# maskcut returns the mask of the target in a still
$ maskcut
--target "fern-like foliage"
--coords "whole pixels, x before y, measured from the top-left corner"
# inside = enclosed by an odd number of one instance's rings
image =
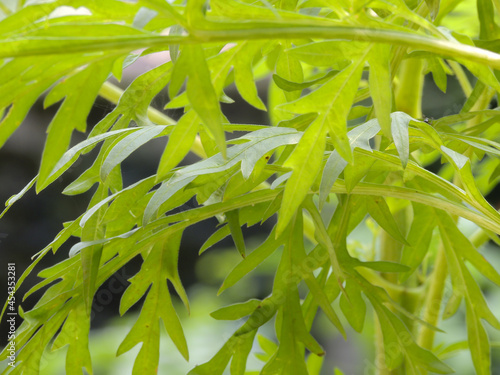
[[[97,288],[138,254],[145,260],[121,299],[120,315],[146,295],[139,317],[117,350],[118,356],[141,344],[132,374],[156,374],[163,325],[181,354],[188,360],[188,347],[167,283],[171,283],[188,311],[190,306],[177,269],[182,232],[191,225],[216,216],[223,224],[200,250],[204,251],[230,234],[242,258],[221,286],[220,293],[234,285],[276,251],[281,256],[270,295],[261,301],[253,299],[217,310],[211,315],[218,320],[246,319],[208,362],[194,367],[189,375],[222,375],[229,365],[231,375],[243,375],[259,327],[274,318],[278,345],[260,335],[262,375],[319,374],[325,350],[310,333],[314,318],[321,313],[344,336],[348,325],[362,333],[367,313],[373,310],[381,327],[378,341],[383,359],[376,362],[382,374],[453,373],[433,345],[440,317],[449,318],[465,303],[469,349],[477,374],[490,374],[490,343],[482,320],[499,330],[498,312],[490,310],[475,275],[477,271],[500,287],[500,274],[477,250],[489,237],[498,242],[500,215],[482,196],[499,179],[499,111],[487,105],[500,89],[499,25],[495,24],[498,1],[478,0],[479,39],[443,27],[457,1],[336,1],[158,0],[118,1],[53,0],[29,2],[15,10],[2,3],[0,33],[0,147],[13,134],[37,99],[44,95],[44,105],[61,104],[50,124],[38,174],[20,193],[10,199],[2,216],[33,185],[38,193],[59,178],[81,156],[100,146],[92,166],[66,187],[63,194],[76,195],[94,189],[87,211],[64,227],[51,244],[39,252],[18,285],[47,253],[57,251],[72,235],[80,239],[64,261],[38,273],[41,280],[25,297],[45,287],[44,294],[30,311],[19,310],[24,321],[16,333],[17,365],[4,371],[10,374],[38,374],[43,351],[68,345],[66,369],[67,374],[93,373],[88,341],[92,301]],[[459,113],[425,122],[420,110],[423,75],[430,71],[437,86],[446,92],[447,75],[457,75],[467,99]],[[169,137],[156,174],[124,187],[120,164],[137,149],[157,137]],[[230,124],[222,112],[220,102],[232,102],[224,90],[233,83],[246,102],[269,113],[271,126]],[[171,59],[135,78],[123,92],[108,82],[109,77],[122,78],[122,71],[139,57],[168,50]],[[86,140],[69,148],[73,131],[86,132],[86,117],[98,95],[116,103],[115,109],[91,129]],[[361,254],[349,250],[347,238],[368,214],[374,222],[374,251]],[[255,225],[277,215],[277,222],[267,239],[248,253],[240,227]],[[171,98],[165,107],[185,109],[177,122],[150,106],[154,97],[165,88]],[[478,233],[467,238],[457,225],[459,216],[476,224]],[[267,104],[259,97],[255,81],[261,78],[270,79]],[[448,276],[454,289],[440,314],[444,284]],[[424,166],[441,158],[447,173],[429,172]],[[203,160],[184,166],[178,165],[191,150]],[[195,196],[199,206],[186,211],[171,213]],[[246,135],[227,141],[225,132],[246,131]],[[325,221],[324,208],[335,209],[332,218]],[[470,84],[464,67],[478,79]],[[304,245],[304,237],[315,245],[310,252]],[[439,235],[438,247],[431,244],[432,235]],[[421,265],[429,258],[434,260],[430,269]],[[302,281],[308,294],[298,294]],[[1,360],[9,355],[5,347]]]

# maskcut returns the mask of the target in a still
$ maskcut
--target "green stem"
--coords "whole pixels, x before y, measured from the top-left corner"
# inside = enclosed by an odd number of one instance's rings
[[[448,62],[456,77],[466,97],[469,97],[472,92],[472,87],[464,71],[464,70],[460,64],[454,61],[448,61]]]
[[[423,319],[432,325],[437,326],[439,320],[446,279],[448,275],[448,270],[445,249],[442,242],[438,250],[436,261],[435,260],[434,269],[429,281],[429,290],[426,297],[424,308]],[[426,326],[422,326],[418,337],[417,342],[424,348],[432,350],[434,340],[435,332]],[[485,89],[478,100],[474,105],[471,110],[481,110],[487,108],[494,93],[491,89]],[[487,241],[487,235],[481,228],[473,235],[472,240],[473,244],[478,245],[482,244]],[[480,118],[472,119],[467,122],[467,127],[471,127],[480,122]],[[455,176],[454,181],[455,185],[461,187],[459,177]]]
[[[11,15],[12,13],[12,11],[4,4],[0,0],[0,10],[7,16]]]
[[[438,251],[436,261],[434,265],[434,270],[431,277],[428,282],[430,287],[426,295],[424,307],[423,319],[432,325],[437,326],[439,320],[441,303],[443,296],[445,286],[445,282],[448,274],[447,269],[447,264],[444,246],[441,244]],[[435,331],[426,326],[422,325],[416,342],[421,346],[426,349],[432,350],[435,333]]]
[[[415,118],[422,118],[422,98],[424,81],[423,66],[423,59],[413,58],[400,61],[397,76],[398,80],[394,98],[397,110],[404,112]],[[381,259],[393,262],[400,262],[403,245],[391,237],[384,231],[381,232]],[[411,313],[414,313],[421,299],[417,296],[408,294],[404,292],[398,295],[394,300],[400,304],[403,308]],[[400,231],[405,235],[408,229],[409,223],[407,219],[408,209],[406,206],[395,214],[395,218],[398,224]],[[392,371],[385,369],[379,369],[379,375],[383,375],[387,374],[396,375],[405,373],[405,363]],[[394,284],[398,283],[398,275],[394,273],[384,273],[383,277]],[[382,333],[380,328],[376,330],[377,351],[381,350],[380,346]],[[404,316],[401,317],[411,332],[413,326],[413,321]]]
[[[98,95],[116,105],[118,104],[121,97],[124,92],[124,90],[109,82],[105,82],[101,88]],[[160,111],[150,106],[149,106],[147,111],[149,119],[155,123],[160,124],[168,125],[177,123],[176,121]],[[207,156],[205,152],[199,136],[197,136],[193,145],[191,149],[192,152],[201,158],[206,158]]]
[[[332,39],[342,39],[392,44],[415,48],[445,57],[464,59],[486,65],[496,69],[500,69],[500,55],[491,51],[468,45],[430,37],[421,34],[384,29],[344,26],[318,26],[289,22],[285,23],[275,22],[252,22],[239,24],[229,23],[208,23],[224,29],[220,30],[192,30],[192,36],[142,36],[132,35],[92,37],[76,37],[72,36],[56,37],[25,37],[18,39],[1,40],[2,48],[0,52],[0,58],[11,57],[41,55],[50,55],[104,51],[119,51],[128,52],[136,49],[160,47],[165,48],[172,44],[193,44],[219,42],[232,42],[242,40],[297,39],[311,38]]]
[[[392,262],[399,263],[401,259],[402,244],[394,239],[383,230],[380,230],[380,242],[381,260]],[[406,227],[407,223],[406,216],[406,209],[401,209],[394,215],[397,223],[403,235],[406,233]],[[383,277],[387,280],[393,283],[397,283],[398,275],[397,273],[382,273]]]
[[[331,239],[325,226],[322,218],[312,199],[312,196],[308,196],[304,202],[304,207],[308,211],[312,218],[312,221],[322,244],[327,250],[329,254],[332,267],[333,271],[337,278],[341,277],[344,278],[344,274],[343,273],[339,262],[337,258],[335,250]]]
[[[488,233],[484,230],[482,228],[478,228],[470,237],[470,240],[474,247],[478,248],[488,242],[489,238]]]
[[[421,110],[424,75],[422,74],[423,64],[422,59],[413,58],[401,61],[398,87],[396,91],[395,100],[397,110],[402,111],[415,118],[421,118],[422,114]]]

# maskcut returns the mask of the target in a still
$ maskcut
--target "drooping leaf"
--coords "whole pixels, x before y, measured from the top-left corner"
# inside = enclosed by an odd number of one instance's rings
[[[84,132],[86,128],[86,119],[92,105],[103,82],[107,77],[111,69],[111,62],[113,61],[108,59],[99,64],[93,64],[67,78],[53,89],[45,99],[45,105],[47,106],[65,98],[56,115],[49,126],[47,139],[40,168],[39,177],[37,184],[37,191],[42,190],[46,186],[53,169],[65,152],[69,145],[73,128]]]
[[[261,301],[256,299],[252,299],[242,303],[236,304],[224,307],[219,309],[215,311],[210,314],[214,319],[221,320],[235,320],[240,319],[250,314],[260,305]]]
[[[24,196],[29,189],[35,184],[38,176],[35,176],[20,192],[14,195],[7,200],[5,204],[5,208],[0,214],[0,219],[5,215],[12,205]]]
[[[215,141],[221,153],[225,158],[226,152],[226,148],[224,132],[222,126],[222,114],[217,96],[211,81],[210,74],[202,48],[199,46],[191,45],[193,46],[185,46],[183,51],[186,55],[185,60],[189,67],[187,87],[187,94],[190,103]]]
[[[133,374],[145,373],[153,373],[158,366],[159,352],[160,319],[162,320],[167,331],[180,353],[188,360],[188,354],[187,345],[181,325],[172,303],[165,279],[172,277],[169,264],[171,255],[167,254],[172,251],[178,252],[178,248],[170,247],[163,248],[164,244],[160,242],[152,248],[144,262],[139,273],[130,280],[131,284],[126,290],[121,300],[120,307],[121,314],[128,310],[146,291],[151,284],[139,318],[118,348],[117,355],[125,353],[142,341],[142,346],[134,364]]]
[[[121,139],[110,151],[102,165],[100,174],[103,181],[105,181],[112,170],[118,165],[134,151],[155,137],[159,136],[165,129],[165,126],[147,126]]]
[[[294,129],[280,127],[258,130],[233,141],[234,142],[249,140],[246,142],[235,145],[227,149],[227,158],[224,158],[220,153],[199,162],[186,167],[176,173],[156,191],[145,210],[143,222],[146,224],[150,221],[161,205],[181,189],[185,187],[196,178],[203,175],[213,174],[226,171],[234,167],[237,163],[241,162],[241,167],[242,173],[245,178],[249,177],[255,165],[263,153],[269,152],[277,147],[284,145],[297,143],[302,135]]]
[[[414,212],[413,220],[407,238],[409,245],[405,245],[402,251],[402,257],[401,262],[411,268],[408,273],[399,275],[401,280],[406,279],[411,275],[422,262],[428,251],[432,236],[433,231],[436,225],[435,214],[434,210],[430,207],[413,202]]]
[[[357,332],[361,332],[363,328],[366,312],[366,305],[361,295],[361,290],[355,281],[348,281],[345,287],[346,294],[342,294],[340,298],[340,306],[346,318],[351,325]]]
[[[275,230],[273,230],[268,237],[258,248],[254,250],[234,268],[227,276],[217,294],[219,294],[236,283],[238,281],[247,274],[254,269],[275,251],[282,243],[282,239],[275,236]]]
[[[327,130],[323,123],[318,118],[306,131],[290,157],[287,160],[283,166],[293,168],[292,174],[288,179],[285,187],[282,205],[279,212],[278,222],[275,235],[279,236],[285,229],[298,208],[308,193],[311,186],[320,170],[326,141],[326,134]]]
[[[281,51],[277,60],[276,65],[276,72],[278,76],[284,80],[293,82],[302,83],[304,79],[302,67],[300,61],[286,49]],[[300,91],[285,91],[284,94],[288,101],[294,100],[300,98]],[[291,46],[289,42],[287,42],[287,46]]]
[[[232,237],[237,249],[242,257],[245,258],[246,254],[245,248],[245,244],[240,224],[239,214],[240,213],[236,210],[226,212],[226,217],[231,234]]]
[[[404,244],[409,245],[404,236],[401,232],[396,221],[393,216],[384,198],[380,197],[366,197],[366,201],[367,209],[369,213],[378,224],[390,235],[395,239],[400,242]]]
[[[261,110],[266,110],[266,107],[258,95],[257,88],[255,84],[252,69],[253,58],[262,47],[262,43],[256,42],[243,42],[237,55],[236,56],[234,66],[234,77],[236,86],[240,94],[248,103]]]
[[[320,186],[319,199],[319,207],[321,210],[327,198],[334,183],[348,163],[340,156],[336,150],[331,152],[331,153],[325,165],[323,172]]]
[[[178,121],[169,137],[169,140],[160,160],[157,173],[157,179],[158,181],[165,177],[172,169],[178,165],[190,150],[195,140],[199,125],[199,118],[194,111],[189,111]]]
[[[402,164],[405,169],[408,162],[409,156],[409,138],[408,127],[409,123],[412,119],[411,117],[402,112],[396,112],[391,115],[391,133]]]
[[[320,84],[326,82],[340,71],[334,70],[330,71],[323,76],[314,80],[300,83],[287,80],[284,78],[276,74],[273,74],[273,79],[277,86],[281,89],[289,92],[307,89],[308,88],[316,84]]]
[[[377,118],[384,134],[388,137],[392,134],[391,129],[391,121],[390,116],[392,104],[392,98],[390,64],[390,46],[386,45],[373,45],[371,49],[368,60],[370,66],[369,79],[370,94],[372,98]]]

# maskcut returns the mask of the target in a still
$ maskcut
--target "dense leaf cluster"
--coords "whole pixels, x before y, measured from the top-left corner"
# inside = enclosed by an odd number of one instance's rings
[[[88,345],[92,299],[98,287],[139,253],[145,261],[120,300],[121,315],[146,294],[140,315],[117,350],[118,356],[141,344],[132,374],[154,374],[159,360],[160,319],[181,354],[188,360],[188,346],[167,285],[169,280],[188,311],[189,301],[176,268],[183,229],[215,216],[222,224],[200,250],[204,251],[230,234],[243,258],[227,276],[219,292],[233,286],[275,252],[281,253],[271,294],[263,300],[251,300],[214,311],[212,317],[223,320],[246,319],[209,362],[195,367],[189,374],[222,374],[229,364],[231,375],[243,375],[258,329],[274,318],[278,344],[260,335],[262,374],[319,374],[324,349],[310,333],[313,321],[320,312],[345,336],[345,324],[362,333],[367,313],[373,310],[381,327],[377,365],[381,373],[453,373],[433,345],[440,317],[452,317],[463,302],[466,310],[468,345],[477,374],[490,374],[490,343],[482,320],[500,330],[499,318],[489,309],[471,266],[500,287],[500,274],[477,250],[489,238],[498,242],[500,215],[483,197],[500,176],[499,110],[487,107],[500,88],[499,26],[494,23],[499,1],[477,0],[479,39],[440,26],[459,1],[439,1],[197,0],[167,2],[163,0],[105,1],[54,0],[34,1],[14,11],[2,4],[5,16],[0,22],[0,146],[6,142],[42,94],[45,106],[61,103],[50,125],[38,174],[22,192],[8,200],[6,210],[34,185],[38,193],[67,171],[79,157],[99,147],[93,165],[65,188],[63,194],[74,195],[94,190],[86,212],[64,227],[51,244],[39,252],[19,284],[46,254],[57,251],[72,235],[80,239],[64,261],[38,273],[43,280],[25,295],[49,286],[32,310],[21,312],[24,320],[17,333],[18,365],[10,374],[37,374],[44,348],[56,349],[68,345],[66,373],[93,372]],[[423,75],[429,71],[438,87],[446,92],[448,75],[456,75],[467,98],[459,113],[424,122],[421,110]],[[157,137],[169,137],[156,174],[124,187],[120,164],[137,149]],[[247,103],[270,114],[271,126],[228,123],[219,104],[233,102],[223,90],[233,83]],[[139,76],[122,92],[107,81],[112,75],[120,81],[123,69],[143,55],[169,50],[171,59]],[[72,131],[86,132],[86,118],[98,94],[117,104],[113,111],[91,129],[86,140],[69,149]],[[370,215],[374,236],[372,252],[355,252],[348,245],[348,235]],[[276,216],[276,224],[264,243],[248,253],[241,230]],[[183,114],[177,122],[150,106],[154,96],[167,87],[170,99],[164,108],[184,108]],[[472,221],[478,228],[473,238],[465,236],[456,224],[459,217]],[[258,96],[256,79],[269,78],[269,96],[267,104]],[[440,175],[426,170],[425,166],[438,159],[447,164]],[[453,289],[440,314],[444,285],[449,275]],[[203,159],[194,164],[178,166],[190,150]],[[199,206],[190,210],[171,213],[195,196]],[[245,135],[227,141],[225,132],[244,131]],[[463,69],[467,68],[478,80],[470,82]],[[334,209],[333,217],[325,220],[325,208]],[[299,295],[299,284],[306,286],[307,295]],[[304,244],[305,238],[315,246],[310,251]],[[476,176],[486,176],[479,185]]]

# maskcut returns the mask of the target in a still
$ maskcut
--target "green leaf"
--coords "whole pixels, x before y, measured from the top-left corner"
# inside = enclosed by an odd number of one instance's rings
[[[199,125],[200,120],[194,111],[189,111],[178,121],[169,137],[167,145],[161,157],[157,172],[157,181],[161,180],[175,167],[180,163],[190,150],[195,140]]]
[[[467,304],[466,320],[467,326],[468,341],[475,369],[478,375],[487,374],[491,374],[491,350],[488,336],[484,327],[473,310],[473,306]]]
[[[141,7],[135,16],[133,22],[133,26],[140,29],[145,27],[150,21],[158,15],[158,12],[152,10],[145,7]]]
[[[366,313],[366,305],[361,295],[361,290],[354,280],[353,281],[349,280],[346,284],[345,289],[345,294],[342,294],[340,298],[340,306],[344,315],[354,330],[358,332],[362,332]]]
[[[66,365],[65,369],[67,373],[80,373],[84,367],[91,375],[92,371],[91,357],[89,349],[89,339],[90,321],[86,312],[86,308],[84,304],[80,303],[71,310],[61,330],[53,344],[52,349],[54,350],[69,344],[68,350],[66,356]],[[76,338],[76,340],[71,339]]]
[[[154,217],[161,205],[167,201],[179,191],[185,187],[194,180],[197,176],[189,176],[182,178],[178,177],[174,175],[172,178],[165,182],[157,189],[148,203],[144,211],[143,220],[143,225],[147,225]]]
[[[373,296],[367,295],[375,309],[378,318],[383,329],[383,335],[385,354],[385,361],[388,368],[393,369],[400,365],[405,358],[406,360],[407,371],[411,371],[418,374],[418,367],[441,374],[453,373],[452,369],[430,352],[418,346],[413,340],[411,334],[400,319],[393,314],[384,306],[379,302],[377,302]]]
[[[224,307],[210,313],[213,318],[219,320],[237,320],[249,315],[260,305],[261,301],[256,299],[252,299],[242,303],[235,304],[228,306]]]
[[[230,344],[230,340],[224,344],[224,345],[211,360],[202,365],[199,365],[192,369],[187,375],[222,375],[228,364],[231,358],[232,353]]]
[[[447,66],[441,58],[429,56],[426,60],[427,64],[427,68],[432,74],[434,82],[439,89],[445,94],[447,90],[447,72],[449,68]]]
[[[307,195],[309,190],[320,170],[326,141],[326,127],[323,122],[316,119],[313,123],[305,132],[292,154],[285,163],[283,167],[288,167],[294,169],[286,184],[282,204],[279,213],[276,234],[278,236],[282,234],[298,208]]]
[[[304,357],[303,350],[301,350],[297,329],[298,331],[301,317],[297,317],[295,318],[300,321],[296,324],[292,318],[292,314],[283,314],[280,342],[276,355],[272,357],[270,361],[264,366],[261,372],[262,375],[281,374],[288,374],[293,373],[299,375],[307,375],[307,369],[303,357]],[[295,298],[287,294],[285,304],[289,312],[298,299],[298,293]],[[299,305],[299,313],[301,314]],[[293,311],[297,312],[297,308]]]
[[[106,181],[107,178],[111,171],[133,152],[137,149],[162,133],[166,128],[166,126],[147,126],[126,136],[113,146],[104,161],[101,168],[100,174],[102,181]]]
[[[232,375],[244,375],[245,373],[247,360],[253,346],[253,343],[256,332],[256,330],[244,335],[238,336],[235,339],[234,348],[234,352],[233,357],[231,361],[230,370]]]
[[[81,252],[81,261],[83,292],[83,298],[88,317],[90,316],[92,305],[93,297],[97,287],[97,281],[102,254],[102,246],[99,244],[84,248]],[[104,236],[104,228],[100,226],[100,222],[104,213],[104,207],[98,205],[107,195],[107,189],[104,185],[100,185],[91,200],[90,206],[98,206],[97,214],[92,217],[83,224],[81,224],[82,228],[81,237],[81,241],[92,241],[101,240]]]
[[[320,114],[318,118],[315,122],[321,122],[320,130],[326,124],[335,147],[341,156],[348,162],[352,162],[352,153],[347,135],[346,120],[357,90],[363,67],[364,61],[364,56],[355,61],[329,81],[313,92],[292,102],[280,106],[281,110],[297,113],[307,113],[314,111]]]
[[[195,176],[203,174],[210,174],[228,170],[241,161],[241,169],[244,177],[248,178],[251,174],[255,165],[261,158],[266,153],[280,146],[298,143],[303,134],[294,129],[278,127],[280,128],[269,128],[258,130],[231,141],[238,144],[228,148],[226,160],[219,154],[186,167],[179,171],[178,175],[182,177]]]
[[[445,221],[440,222],[440,231],[443,237],[443,242],[451,274],[454,289],[459,295],[463,295],[466,301],[468,341],[475,369],[478,374],[489,374],[491,365],[489,341],[481,322],[481,318],[487,319],[492,324],[498,327],[500,324],[489,310],[478,286],[463,263],[455,252],[451,236],[446,230],[451,224],[444,214],[439,216]]]
[[[20,192],[12,196],[7,200],[5,204],[5,208],[0,214],[0,219],[5,215],[12,205],[23,197],[26,193],[26,192],[30,190],[32,186],[36,183],[37,179],[38,176],[35,176]]]
[[[179,241],[173,241],[178,243],[173,247],[165,247],[164,243],[159,242],[152,248],[145,260],[139,272],[130,280],[131,284],[126,290],[122,297],[120,305],[120,313],[122,314],[141,298],[151,284],[139,318],[118,348],[117,355],[125,353],[142,341],[142,345],[134,364],[133,374],[146,373],[154,373],[158,365],[159,353],[159,341],[160,329],[159,318],[162,320],[169,335],[181,354],[188,360],[188,351],[186,342],[179,319],[174,309],[165,279],[172,277],[172,267],[177,267],[171,262],[177,258],[168,253],[173,251],[178,252]]]
[[[322,265],[324,258],[319,257],[314,253],[306,254],[305,248],[300,233],[303,233],[303,224],[302,215],[298,214],[292,231],[293,233],[291,240],[293,244],[289,246],[290,255],[293,263],[291,267],[291,272],[287,272],[286,277],[291,283],[295,278],[304,279],[314,301],[323,311],[332,324],[340,331],[345,338],[346,334],[341,322],[331,305],[331,302],[324,290],[327,287],[323,287],[313,273],[314,270]]]
[[[242,230],[240,226],[239,212],[240,211],[236,210],[226,212],[226,217],[231,234],[232,237],[237,249],[242,257],[245,258],[245,245]]]
[[[468,238],[455,226],[452,223],[447,215],[439,215],[441,221],[441,225],[445,225],[448,237],[453,239],[452,245],[457,254],[469,262],[482,274],[496,284],[500,286],[500,275],[496,269],[481,255]]]
[[[435,213],[434,208],[412,202],[414,215],[407,239],[409,245],[405,245],[402,251],[401,262],[411,268],[407,273],[400,275],[400,280],[406,280],[417,268],[422,262],[428,252],[432,237],[433,230],[437,224],[435,218]]]
[[[463,122],[468,120],[473,119],[479,116],[490,117],[495,117],[500,116],[500,111],[496,109],[485,109],[487,110],[474,111],[462,112],[460,113],[442,117],[434,122],[433,123],[436,128],[440,128]]]
[[[307,364],[308,375],[320,375],[321,370],[324,360],[324,356],[319,356],[312,354],[308,355]]]
[[[261,159],[262,155],[280,146],[290,144],[294,144],[298,142],[302,134],[294,129],[286,128],[273,128],[260,129],[232,141],[234,142],[249,141],[241,144],[237,144],[227,149],[227,157],[225,158],[219,153],[209,158],[190,165],[178,171],[155,192],[144,212],[143,223],[147,224],[157,212],[161,205],[196,178],[203,175],[213,174],[226,171],[234,167],[237,163],[241,162],[242,175],[246,178],[250,176],[256,163]]]
[[[355,154],[354,158],[354,162],[345,166],[344,171],[344,179],[346,188],[348,193],[352,192],[354,188],[367,174],[369,172],[375,161],[373,158],[367,155]]]
[[[98,64],[93,64],[82,70],[67,78],[54,88],[47,96],[45,100],[45,106],[50,105],[60,100],[64,97],[64,101],[49,126],[48,131],[48,135],[42,158],[37,186],[37,192],[41,191],[50,182],[48,182],[54,168],[69,146],[71,135],[74,128],[83,132],[86,127],[86,119],[101,86],[111,70],[113,59],[108,59]]]
[[[427,7],[429,8],[432,21],[433,20],[435,20],[439,12],[440,0],[426,0]]]
[[[268,257],[282,244],[282,239],[275,236],[275,228],[273,230],[265,241],[257,248],[249,254],[239,263],[235,267],[227,276],[218,292],[218,294],[222,293],[223,291],[232,286],[238,281],[264,261]]]
[[[336,150],[331,152],[331,153],[326,163],[324,168],[320,185],[319,198],[319,207],[321,210],[335,182],[342,172],[348,163],[340,156]]]
[[[391,115],[391,131],[392,137],[402,163],[403,168],[406,168],[408,162],[409,156],[409,139],[408,126],[412,118],[404,113],[402,112],[396,112]]]
[[[205,242],[202,246],[199,251],[199,254],[201,254],[211,247],[217,243],[221,241],[229,235],[230,235],[230,229],[228,225],[224,225],[212,234]]]
[[[451,162],[460,178],[460,180],[467,193],[468,197],[472,198],[472,200],[477,208],[481,210],[487,216],[496,221],[500,221],[500,216],[497,210],[494,209],[484,197],[478,189],[474,175],[472,173],[471,163],[469,158],[442,145],[441,149]]]
[[[368,60],[370,66],[369,79],[370,94],[374,105],[376,116],[384,134],[389,138],[391,134],[394,135],[391,131],[391,120],[390,116],[392,104],[391,75],[390,68],[390,55],[391,51],[390,46],[378,44],[380,45],[372,45]]]
[[[278,126],[281,127],[285,127],[294,128],[300,131],[304,130],[318,117],[318,113],[308,113],[301,115],[297,116],[290,120],[284,120],[279,122]]]
[[[377,223],[392,237],[396,240],[406,245],[410,245],[405,238],[401,233],[397,223],[394,218],[384,198],[382,197],[373,197],[367,196],[365,200],[368,212]]]
[[[266,107],[260,98],[259,98],[252,70],[252,66],[254,57],[260,50],[262,46],[262,42],[243,42],[238,46],[240,49],[236,56],[234,64],[234,78],[236,86],[243,99],[244,99],[250,104],[258,109],[265,111]]]
[[[468,61],[464,60],[460,58],[455,59],[463,65],[479,79],[484,83],[492,87],[497,91],[500,91],[500,84],[498,80],[490,67],[478,64],[476,62]],[[450,32],[444,29],[441,29],[442,34],[446,36],[448,40],[453,41],[457,41],[465,45],[470,46],[474,46],[472,39],[468,36],[461,34],[457,32]]]
[[[368,151],[372,151],[369,141],[380,131],[380,126],[376,119],[372,119],[363,124],[356,127],[348,132],[349,141],[353,150],[359,148]]]
[[[398,263],[386,261],[367,261],[365,262],[355,262],[359,266],[368,268],[381,272],[402,272],[409,271],[409,267],[406,266]]]
[[[303,82],[300,83],[287,80],[277,74],[273,74],[273,79],[277,86],[281,89],[288,92],[303,90],[317,84],[321,84],[329,80],[336,75],[340,71],[336,70],[328,72],[320,78],[315,79],[311,81]]]
[[[289,53],[289,50],[281,50],[278,58],[276,64],[276,71],[277,75],[287,81],[302,83],[304,79],[303,73],[302,66],[299,60],[293,54]],[[294,100],[300,97],[300,91],[285,91],[285,96],[288,101]],[[287,47],[288,46],[292,45],[288,42],[286,42]]]
[[[495,9],[494,3],[490,0],[478,0],[477,3],[478,17],[480,25],[480,31],[479,38],[482,39],[489,40],[496,39],[500,38],[500,28],[495,19],[495,15],[498,11],[498,8]]]
[[[68,169],[77,159],[81,154],[87,152],[100,142],[108,138],[119,136],[136,131],[139,128],[134,128],[132,129],[124,129],[112,131],[89,138],[85,141],[81,142],[65,152],[54,167],[50,175],[46,180],[43,186],[38,186],[41,190],[54,181]]]
[[[211,81],[210,74],[205,58],[203,50],[199,45],[186,45],[183,51],[186,55],[186,62],[189,68],[187,87],[187,93],[190,103],[215,141],[220,151],[225,158],[226,150],[225,138],[221,120],[222,114],[217,96]]]
[[[259,334],[257,338],[261,349],[262,349],[269,358],[275,353],[278,347],[278,345],[273,341],[260,334]]]

